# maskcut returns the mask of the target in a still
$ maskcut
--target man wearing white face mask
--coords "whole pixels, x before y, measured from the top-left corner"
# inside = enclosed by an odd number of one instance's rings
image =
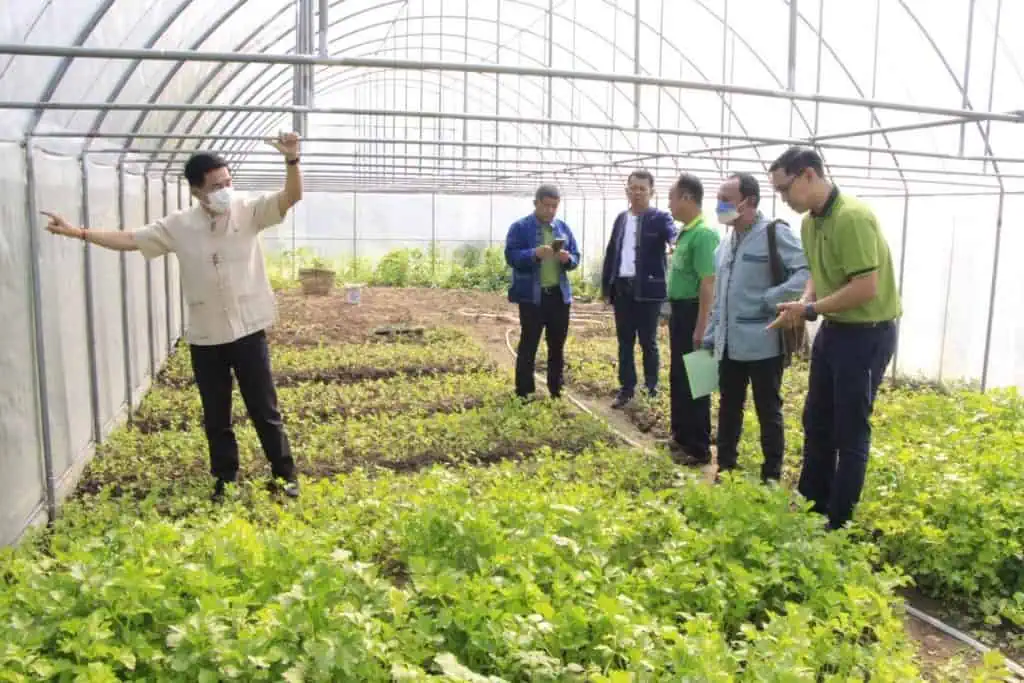
[[[184,174],[199,205],[159,219],[135,231],[102,231],[73,226],[57,214],[47,213],[50,233],[75,238],[116,251],[140,251],[148,260],[174,252],[179,262],[182,288],[189,315],[186,337],[203,408],[204,426],[210,452],[211,473],[215,477],[214,500],[222,499],[227,484],[235,482],[239,465],[238,447],[231,423],[233,373],[275,479],[287,496],[298,497],[299,489],[294,462],[278,408],[265,331],[277,317],[274,296],[267,277],[259,237],[262,230],[281,223],[288,210],[302,198],[302,180],[299,168],[299,135],[287,133],[269,141],[286,159],[286,180],[283,190],[249,199],[234,196],[228,164],[216,154],[196,153],[185,164]]]
[[[784,444],[781,385],[788,352],[778,331],[766,329],[775,316],[777,303],[798,298],[810,274],[800,245],[789,225],[779,221],[769,221],[758,209],[760,194],[758,181],[749,173],[736,173],[719,188],[717,213],[719,222],[733,227],[730,235],[720,246],[715,280],[716,288],[710,321],[703,343],[706,348],[712,348],[719,363],[719,382],[720,398],[717,441],[717,455],[719,472],[736,468],[738,443],[741,435],[747,387],[750,383],[759,424],[763,457],[761,476],[764,481],[780,479],[783,464]]]

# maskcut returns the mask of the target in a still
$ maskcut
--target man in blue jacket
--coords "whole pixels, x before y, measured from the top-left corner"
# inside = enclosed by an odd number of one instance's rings
[[[642,351],[645,386],[652,397],[657,393],[659,365],[657,334],[660,309],[667,296],[666,284],[667,246],[675,240],[677,232],[674,221],[669,214],[650,205],[654,190],[654,178],[648,171],[638,170],[628,176],[626,192],[630,207],[615,218],[604,261],[602,277],[602,298],[613,305],[618,343],[620,389],[612,408],[621,408],[632,400],[637,382],[634,349],[638,336]]]
[[[560,194],[556,186],[544,184],[535,193],[534,212],[512,224],[506,237],[505,258],[512,270],[512,279],[508,294],[509,301],[519,304],[521,330],[517,353],[515,377],[516,394],[524,399],[535,392],[534,374],[535,358],[543,331],[548,349],[547,384],[552,397],[560,397],[563,379],[564,347],[568,332],[572,294],[567,272],[578,267],[580,256],[573,233],[563,221],[555,218],[560,202]]]
[[[793,230],[784,222],[772,222],[759,211],[760,185],[750,173],[736,173],[724,182],[718,192],[718,221],[732,227],[731,235],[719,247],[715,296],[709,325],[703,342],[705,347],[712,348],[719,363],[720,402],[718,419],[717,456],[719,472],[733,470],[737,464],[737,452],[743,426],[744,407],[749,383],[759,424],[763,458],[761,479],[779,481],[782,472],[784,449],[784,430],[781,390],[786,352],[778,331],[767,327],[775,319],[778,303],[798,299],[810,275],[802,248]]]

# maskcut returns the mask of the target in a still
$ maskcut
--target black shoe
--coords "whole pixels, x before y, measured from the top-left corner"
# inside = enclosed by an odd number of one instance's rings
[[[293,498],[298,498],[300,494],[300,488],[297,478],[290,478],[274,477],[267,483],[267,489],[272,492],[282,491],[286,496]]]
[[[634,395],[620,392],[611,406],[614,409],[621,409],[631,402]]]
[[[229,484],[235,484],[234,480],[216,479],[214,487],[211,497],[211,501],[216,502],[222,502],[225,495],[226,486]]]
[[[291,498],[298,498],[300,494],[300,489],[298,479],[292,479],[284,482],[282,489],[285,495]]]
[[[656,400],[658,396],[658,390],[655,386],[655,388],[648,388],[645,390],[645,394],[648,400]]]

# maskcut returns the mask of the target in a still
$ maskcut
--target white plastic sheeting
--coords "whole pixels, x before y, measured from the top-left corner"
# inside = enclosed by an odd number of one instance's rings
[[[2,143],[0,149],[4,163],[0,164],[0,308],[4,317],[4,332],[0,336],[0,465],[3,476],[0,483],[0,543],[11,541],[29,521],[42,510],[45,490],[40,435],[38,429],[38,393],[32,325],[29,235],[26,229],[26,178],[23,152],[17,144]]]
[[[144,177],[125,172],[123,188],[125,223],[119,221],[119,170],[89,161],[83,166],[81,160],[33,146],[29,160],[20,145],[5,143],[0,149],[5,161],[0,171],[0,302],[5,318],[5,334],[0,337],[0,374],[4,379],[0,393],[0,501],[0,545],[14,541],[30,523],[44,519],[46,478],[42,432],[48,433],[56,499],[68,495],[97,443],[127,415],[127,394],[137,403],[181,331],[177,267],[173,257],[150,262],[151,287],[147,288],[147,264],[139,253],[120,254],[44,232],[45,217],[25,215],[28,205],[62,214],[70,221],[100,229],[137,228],[146,214]],[[168,211],[178,208],[180,194],[176,184],[150,177],[151,213],[162,215],[164,186],[168,192]],[[34,333],[30,231],[38,231],[40,336]],[[42,381],[49,420],[43,425],[38,381]],[[45,375],[38,374],[38,352],[45,358]],[[126,340],[122,305],[126,300],[128,313]],[[122,287],[122,259],[128,288]],[[171,328],[167,323],[167,305],[171,306]],[[170,286],[164,276],[165,269],[171,273]]]

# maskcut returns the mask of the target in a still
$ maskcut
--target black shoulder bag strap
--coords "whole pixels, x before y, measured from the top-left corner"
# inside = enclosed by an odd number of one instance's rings
[[[778,223],[788,224],[778,218],[770,222],[767,227],[768,250],[772,284],[776,287],[786,281],[786,270],[777,246],[776,227]],[[803,331],[802,326],[794,329],[784,328],[780,331],[780,338],[782,349],[784,366],[790,365],[793,354],[799,350],[802,343]]]

